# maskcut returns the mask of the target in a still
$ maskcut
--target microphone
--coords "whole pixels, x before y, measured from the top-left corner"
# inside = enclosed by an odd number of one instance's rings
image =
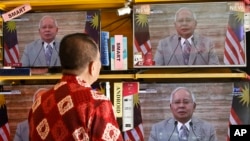
[[[56,60],[54,66],[56,66],[57,61],[59,57],[59,52],[56,47],[56,45],[55,47],[56,42],[53,42],[54,48],[57,54]]]
[[[193,132],[197,140],[199,140],[199,138],[194,131],[192,120],[189,124],[192,129]]]
[[[198,49],[195,44],[194,39],[194,37],[191,38],[191,39],[194,45],[196,52],[200,55],[202,59],[206,64],[207,66],[208,64],[208,63],[205,59],[200,53]]]
[[[178,122],[176,120],[174,123],[174,128],[168,140],[169,141],[170,141],[171,138],[177,126]]]
[[[42,41],[42,46],[39,51],[34,61],[31,66],[32,67],[34,67],[34,65],[37,59],[40,54],[41,50],[43,50],[44,41],[43,43]]]
[[[172,59],[173,55],[174,55],[176,50],[180,43],[181,39],[181,37],[178,37],[178,42],[169,60],[167,64],[168,66],[169,64]]]
[[[61,70],[61,66],[59,66],[61,65],[57,66],[57,62],[59,59],[58,60],[59,56],[59,52],[56,47],[56,43],[54,40],[53,44],[54,48],[53,46],[53,51],[54,49],[57,55],[56,59],[54,63],[54,65],[50,66],[48,66],[48,72],[51,73],[59,73],[63,70]]]

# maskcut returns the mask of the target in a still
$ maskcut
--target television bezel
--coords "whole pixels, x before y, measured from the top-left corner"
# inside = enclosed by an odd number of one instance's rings
[[[140,90],[138,94],[141,112],[142,121],[142,125],[144,132],[144,139],[148,139],[151,128],[153,124],[169,118],[173,116],[170,109],[170,94],[175,88],[180,87],[185,87],[189,89],[194,94],[196,102],[196,108],[193,114],[195,118],[196,117],[209,122],[214,126],[217,133],[217,137],[226,139],[227,135],[227,131],[229,127],[230,112],[234,98],[239,98],[244,101],[243,95],[248,93],[249,88],[250,84],[248,81],[233,81],[214,80],[207,82],[198,81],[184,82],[144,82],[140,83]],[[221,119],[225,119],[224,123],[222,127],[217,124]],[[220,112],[220,114],[216,116],[213,112]],[[208,116],[206,116],[206,112],[212,113]],[[220,110],[219,106],[223,107],[224,110]],[[221,134],[222,130],[226,134]],[[212,112],[211,109],[215,109]],[[226,117],[227,113],[229,115]],[[149,111],[156,111],[152,112]]]
[[[133,33],[133,56],[132,54],[133,60],[133,68],[138,69],[142,68],[140,69],[147,68],[145,69],[156,68],[243,68],[247,67],[247,52],[246,35],[246,31],[244,28],[244,33],[243,46],[245,53],[244,58],[246,63],[242,64],[236,64],[230,65],[224,64],[223,59],[224,51],[222,56],[221,54],[220,56],[222,59],[220,59],[220,64],[218,65],[158,65],[160,66],[154,65],[154,53],[150,54],[152,55],[151,60],[151,64],[145,64],[147,65],[142,64],[145,62],[141,61],[142,62],[138,61],[138,55],[141,60],[143,58],[141,54],[143,54],[141,52],[137,52],[135,48],[136,48],[135,37],[135,24],[136,20],[135,19],[135,15],[139,13],[137,12],[136,12],[138,7],[150,8],[150,11],[146,10],[146,13],[144,10],[144,12],[149,15],[153,13],[154,14],[161,13],[160,9],[151,9],[151,6],[164,5],[168,6],[173,5],[178,5],[178,7],[176,10],[181,7],[185,6],[190,7],[187,5],[199,4],[203,4],[206,6],[210,3],[222,3],[226,4],[231,3],[242,3],[240,4],[244,3],[236,0],[230,1],[226,1],[220,0],[215,2],[213,1],[204,1],[184,2],[168,2],[154,3],[150,3],[134,4],[133,7]],[[174,15],[171,15],[172,25],[174,25],[174,18],[173,20]],[[149,37],[150,44],[152,45],[152,38]],[[155,50],[156,50],[158,43],[154,46]],[[222,50],[224,50],[224,46],[222,47],[218,47]],[[167,23],[156,23],[162,25]],[[158,39],[158,40],[168,36],[164,35],[164,37]],[[226,36],[226,29],[225,31],[225,38]],[[228,13],[224,13],[229,15],[229,10]],[[194,14],[198,15],[198,12]],[[200,23],[199,22],[197,26],[199,26]],[[148,21],[151,19],[147,19]],[[150,25],[150,23],[147,24]],[[150,30],[149,33],[150,35]],[[173,34],[168,34],[171,35]]]
[[[97,23],[98,21],[98,38],[96,41],[98,45],[100,45],[101,39],[101,34],[100,36],[101,30],[101,22],[100,18],[101,14],[101,10],[97,9],[98,10],[73,10],[57,11],[59,10],[51,11],[31,11],[24,14],[12,20],[16,22],[17,40],[18,40],[19,58],[19,63],[8,64],[6,65],[8,66],[4,65],[5,63],[3,58],[3,67],[24,68],[30,68],[31,70],[34,74],[47,73],[60,73],[61,71],[61,66],[22,66],[21,61],[21,59],[25,46],[36,39],[40,39],[39,33],[38,30],[39,21],[43,16],[47,15],[51,15],[57,20],[58,28],[58,32],[56,38],[59,42],[62,38],[64,36],[71,33],[81,32],[83,33],[87,31],[85,29],[86,25],[86,21],[87,21],[91,20],[87,16],[87,12],[93,12],[98,14]],[[82,25],[84,25],[80,31],[80,29],[76,29],[72,31],[71,30],[63,29],[63,31],[61,26],[64,22],[62,23],[58,22],[59,18],[63,18],[61,17],[56,17],[60,15],[66,14],[73,15],[76,13],[81,13],[85,14],[82,20],[80,21],[79,16],[80,15],[76,15],[75,18],[76,19],[83,23]],[[33,16],[37,16],[31,21],[36,24],[34,25],[33,26],[34,30],[32,34],[33,35],[32,39],[29,40],[31,41],[24,42],[17,37],[23,36],[21,35],[23,34],[18,34],[18,22],[26,22],[28,23],[32,17]],[[65,24],[63,27],[67,27],[65,25],[70,25],[70,23],[66,23],[71,21],[65,21]],[[19,42],[23,42],[21,47]],[[76,25],[74,26],[80,26],[80,24]],[[21,53],[20,49],[21,50],[23,51]],[[64,17],[65,19],[68,17]],[[62,19],[59,20],[62,21]]]

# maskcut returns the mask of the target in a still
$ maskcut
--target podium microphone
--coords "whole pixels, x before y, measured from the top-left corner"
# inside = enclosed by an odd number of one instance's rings
[[[171,138],[177,126],[177,123],[179,122],[175,121],[174,124],[174,128],[168,140],[169,141],[170,141]]]
[[[195,49],[197,53],[201,56],[202,60],[206,63],[207,66],[208,64],[208,63],[202,55],[202,53],[201,55],[197,47],[196,46],[195,41],[194,43],[194,38],[192,37],[191,39],[193,44],[194,44]]]
[[[193,132],[197,140],[198,141],[199,139],[195,132],[194,131],[193,123],[191,121],[189,124],[192,129]]]
[[[40,54],[44,47],[43,48],[44,42],[42,42],[42,46],[39,51],[36,57],[31,65],[31,66],[28,67],[34,67],[35,63],[37,60]]]
[[[175,53],[175,52],[179,45],[181,40],[181,37],[178,37],[178,42],[172,54],[171,55],[171,56],[167,64],[168,66],[170,62],[172,60],[173,56]]]
[[[54,48],[57,54],[56,60],[54,66],[56,66],[57,61],[59,57],[59,51],[57,49],[55,44],[57,43],[53,42]]]

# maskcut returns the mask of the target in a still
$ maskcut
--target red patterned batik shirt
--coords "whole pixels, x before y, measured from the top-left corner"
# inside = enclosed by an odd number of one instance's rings
[[[99,92],[92,89],[90,85],[81,80],[77,76],[71,75],[63,75],[63,76],[60,82],[47,92],[38,97],[34,103],[29,113],[29,120],[30,134],[29,136],[31,141],[39,141],[43,140],[50,141],[118,141],[123,141],[122,135],[115,117],[112,104],[104,95]]]

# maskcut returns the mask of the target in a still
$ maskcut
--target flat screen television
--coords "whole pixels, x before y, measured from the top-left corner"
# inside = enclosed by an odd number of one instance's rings
[[[249,82],[208,82],[206,83],[202,82],[180,83],[159,83],[141,83],[140,88],[139,97],[141,109],[142,123],[144,134],[145,141],[146,139],[147,141],[153,124],[173,116],[170,110],[170,94],[175,88],[180,87],[185,87],[189,89],[194,93],[196,100],[196,108],[193,115],[199,118],[207,121],[213,124],[215,128],[218,140],[220,141],[224,141],[227,139],[229,124],[230,111],[232,107],[236,106],[239,108],[235,108],[235,114],[239,114],[238,117],[245,117],[249,124],[249,113],[245,111],[250,111],[249,110],[249,106],[247,109],[247,101],[249,102],[248,96],[249,94]],[[244,122],[242,119],[242,125]],[[239,115],[242,114],[242,116]]]
[[[179,68],[202,67],[246,67],[246,41],[244,25],[244,3],[237,1],[219,1],[215,2],[185,2],[171,3],[135,4],[133,7],[133,68]],[[187,37],[191,47],[188,60],[184,55],[184,42]],[[194,33],[192,34],[192,29],[194,29]]]
[[[56,40],[58,40],[60,45],[60,41],[65,35],[78,32],[81,33],[85,32],[92,36],[99,45],[100,41],[100,10],[91,10],[87,11],[63,11],[41,12],[30,12],[26,13],[15,19],[9,23],[7,22],[3,24],[7,29],[5,33],[4,38],[10,38],[5,40],[4,46],[4,66],[24,67],[31,68],[60,68],[60,64],[56,63],[49,66],[42,64],[36,64],[36,62],[39,62],[38,54],[44,52],[44,48],[41,48],[42,44],[37,48],[37,52],[33,54],[33,61],[31,57],[29,62],[30,62],[28,66],[24,66],[22,62],[21,63],[21,58],[24,52],[25,46],[33,41],[41,38],[39,34],[39,22],[42,17],[47,15],[52,16],[56,19],[58,26],[58,32],[56,36]],[[15,21],[16,31],[16,37],[11,36],[8,32],[13,24]],[[11,40],[12,44],[8,44],[6,40]],[[55,50],[52,51],[58,54],[59,49]],[[60,61],[59,59],[55,61]],[[53,58],[53,52],[52,56]]]

